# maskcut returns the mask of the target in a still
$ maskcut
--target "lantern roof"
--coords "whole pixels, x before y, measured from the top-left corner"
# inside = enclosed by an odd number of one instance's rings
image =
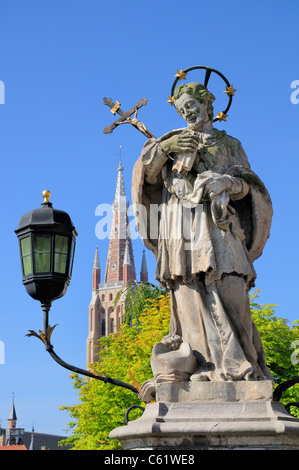
[[[47,197],[44,196],[44,202],[42,203],[40,208],[31,211],[23,215],[20,220],[18,227],[14,232],[18,233],[24,229],[36,226],[48,226],[53,225],[67,227],[75,231],[74,235],[78,236],[76,230],[68,213],[64,211],[52,208],[52,203],[48,201],[49,196]],[[43,196],[45,193],[49,193],[49,191],[43,191]]]

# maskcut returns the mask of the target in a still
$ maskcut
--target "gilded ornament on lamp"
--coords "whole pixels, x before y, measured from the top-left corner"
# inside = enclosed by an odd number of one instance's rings
[[[42,193],[42,195],[44,199],[43,203],[44,201],[44,203],[48,203],[49,201],[50,196],[51,198],[51,192],[48,190],[44,190]]]
[[[51,336],[53,331],[57,325],[57,324],[52,327],[49,325],[48,324],[46,335],[40,329],[38,334],[33,330],[29,330],[29,333],[25,335],[25,336],[29,337],[34,336],[38,338],[47,346],[50,341]]]
[[[132,383],[136,388],[139,391],[141,389],[141,385],[138,382],[133,375],[133,373],[132,373],[130,365],[129,364],[129,369],[128,374],[130,378]]]

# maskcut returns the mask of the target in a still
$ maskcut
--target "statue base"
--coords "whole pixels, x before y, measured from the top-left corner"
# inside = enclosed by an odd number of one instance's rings
[[[147,405],[144,413],[141,418],[130,422],[125,426],[114,429],[110,434],[110,438],[118,440],[124,449],[139,450],[269,450],[299,450],[299,420],[290,415],[281,403],[272,401],[272,381],[265,380],[260,382],[247,381],[233,382],[183,382],[159,384],[157,391],[159,401]],[[162,396],[171,400],[161,401]],[[179,397],[183,401],[176,401]]]

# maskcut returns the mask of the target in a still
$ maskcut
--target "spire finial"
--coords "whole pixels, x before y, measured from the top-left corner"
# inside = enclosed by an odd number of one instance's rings
[[[49,201],[50,196],[51,198],[51,192],[48,190],[44,190],[42,193],[42,195],[44,199],[43,203],[48,203]]]
[[[121,210],[121,208],[126,206],[126,199],[124,183],[123,171],[123,167],[121,161],[120,161],[117,169],[118,171],[117,182],[116,187],[115,198],[113,204],[113,209],[117,211]]]

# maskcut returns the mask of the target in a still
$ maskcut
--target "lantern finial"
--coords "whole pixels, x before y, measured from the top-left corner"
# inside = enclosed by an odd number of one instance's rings
[[[48,203],[49,201],[50,196],[51,198],[51,192],[49,190],[45,190],[42,193],[42,197],[43,195],[44,199],[43,203]]]

